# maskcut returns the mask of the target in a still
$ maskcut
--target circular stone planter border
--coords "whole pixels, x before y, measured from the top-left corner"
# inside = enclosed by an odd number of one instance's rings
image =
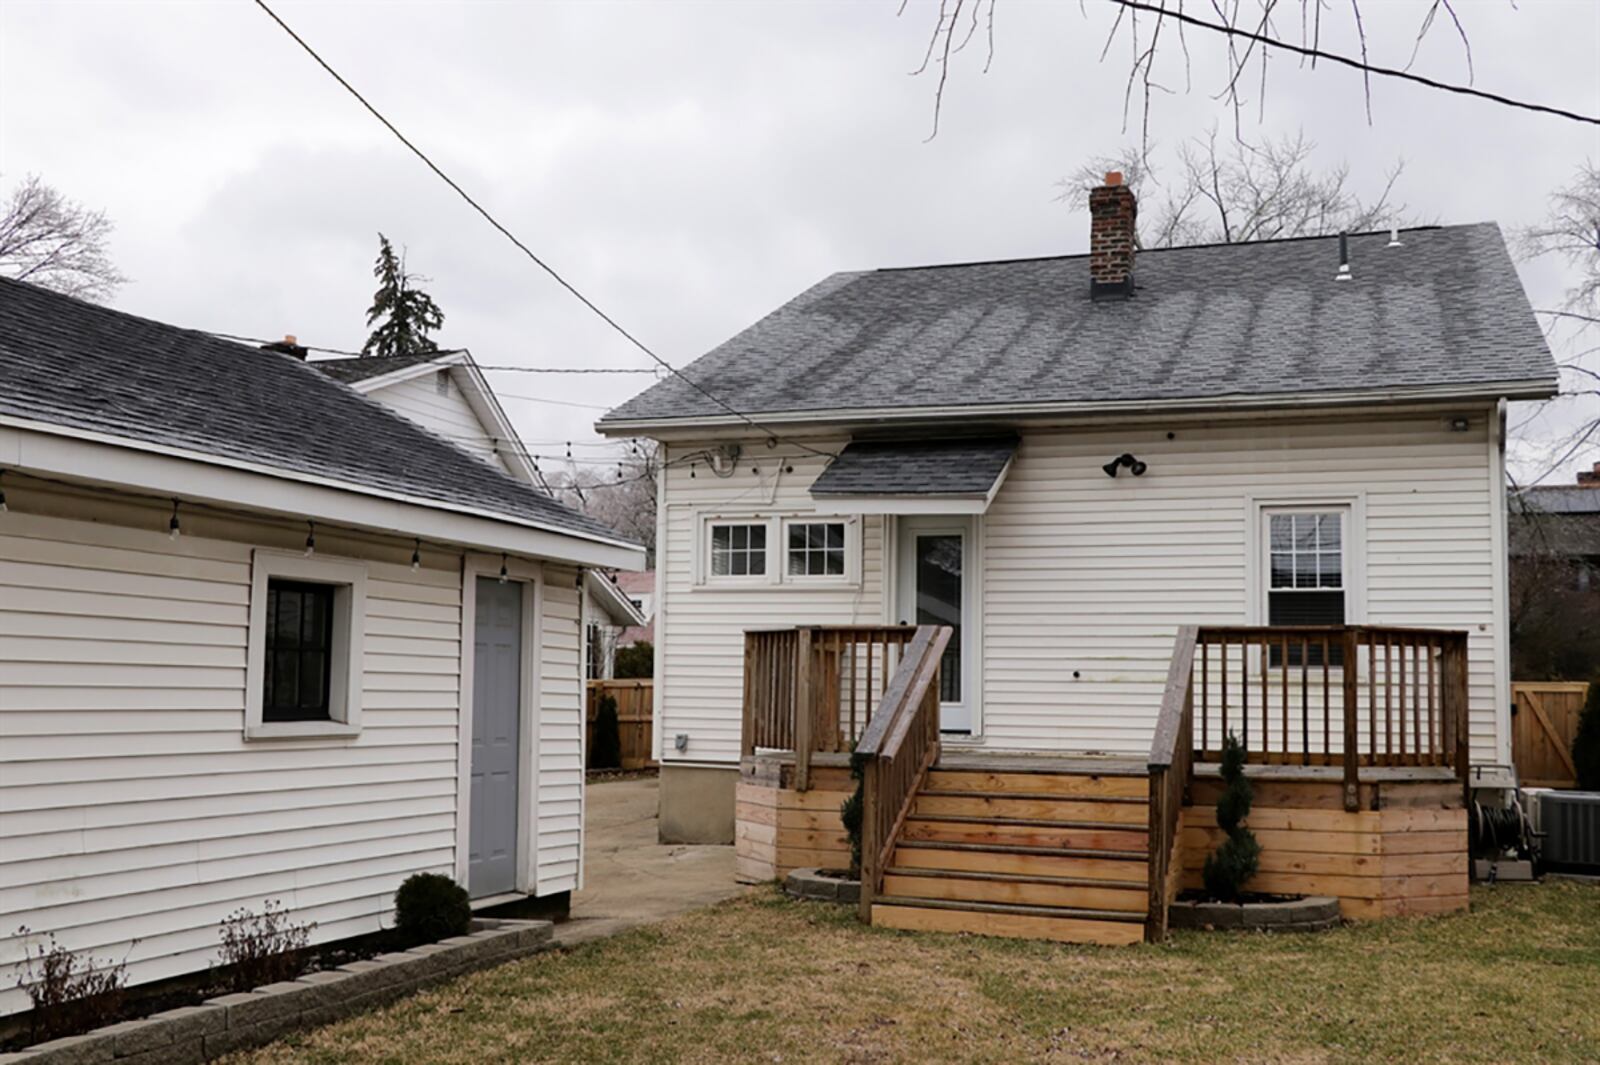
[[[785,879],[784,890],[787,895],[799,899],[833,902],[843,904],[857,904],[860,897],[860,880],[844,879],[824,875],[817,867],[792,870]]]
[[[1338,900],[1332,897],[1308,897],[1289,901],[1233,903],[1178,901],[1171,903],[1169,909],[1169,927],[1183,929],[1250,930],[1272,933],[1326,931],[1341,924]]]

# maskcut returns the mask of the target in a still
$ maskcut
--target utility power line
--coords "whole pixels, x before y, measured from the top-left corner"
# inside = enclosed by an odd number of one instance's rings
[[[665,370],[678,378],[727,412],[773,440],[780,439],[776,434],[704,387],[663,358],[624,327],[544,260],[486,209],[408,138],[290,27],[264,0],[255,0],[256,4],[315,61],[440,179],[530,260],[612,329]],[[798,441],[789,441],[796,446],[819,455],[832,455]]]
[[[1233,37],[1241,38],[1315,59],[1325,60],[1375,75],[1409,81],[1431,88],[1485,100],[1507,106],[1551,115],[1589,124],[1600,125],[1600,117],[1586,115],[1557,107],[1524,101],[1472,87],[1443,82],[1405,70],[1375,66],[1365,61],[1303,45],[1299,45],[1223,23],[1211,22],[1168,7],[1163,3],[1152,3],[1145,0],[1110,0],[1124,8],[1154,14],[1160,19],[1169,18],[1181,23]]]

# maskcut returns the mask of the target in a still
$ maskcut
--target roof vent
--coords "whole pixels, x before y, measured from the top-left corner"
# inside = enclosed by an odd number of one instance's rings
[[[1352,279],[1351,269],[1349,264],[1348,235],[1342,232],[1339,236],[1339,245],[1340,263],[1335,280],[1339,282],[1346,282]]]
[[[1390,237],[1387,247],[1402,247],[1403,245],[1399,235],[1400,231],[1398,226],[1391,226]]]

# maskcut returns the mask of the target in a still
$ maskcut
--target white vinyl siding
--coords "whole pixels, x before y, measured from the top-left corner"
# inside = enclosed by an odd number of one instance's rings
[[[815,510],[807,488],[822,470],[824,459],[784,444],[772,449],[753,445],[730,477],[718,478],[700,461],[691,479],[689,465],[669,465],[664,476],[665,500],[658,547],[661,599],[656,605],[659,719],[656,730],[659,753],[667,762],[736,763],[739,754],[744,630],[807,623],[827,624],[882,623],[884,616],[882,581],[882,518],[860,518],[860,581],[840,583],[835,577],[827,584],[751,582],[743,584],[696,583],[696,543],[707,544],[706,526],[725,510],[728,522],[749,521],[751,515],[811,515]],[[705,447],[668,447],[669,462]],[[686,751],[676,752],[672,739],[680,733],[690,736]],[[837,451],[844,439],[814,443],[818,450]]]
[[[507,468],[496,452],[492,431],[484,426],[453,380],[449,380],[447,392],[441,393],[437,385],[437,373],[431,373],[379,388],[367,394],[372,398],[436,434],[446,438],[459,447],[503,469]]]
[[[1496,680],[1505,620],[1497,611],[1496,477],[1485,411],[1473,414],[1468,432],[1451,432],[1448,413],[1385,413],[1365,417],[1165,424],[1076,430],[1026,431],[1011,472],[979,526],[982,615],[980,739],[989,748],[1147,754],[1176,631],[1182,623],[1266,623],[1266,600],[1251,525],[1267,507],[1331,504],[1364,526],[1345,533],[1360,544],[1360,574],[1349,573],[1351,621],[1468,630],[1473,753],[1479,761],[1506,761],[1505,705]],[[811,623],[875,623],[885,620],[882,517],[863,518],[863,578],[858,587],[807,589],[803,583],[721,588],[694,585],[696,526],[725,510],[729,516],[808,514],[814,508],[807,491],[823,460],[750,444],[763,473],[751,475],[746,461],[726,480],[674,466],[666,475],[657,635],[660,656],[658,736],[669,763],[675,733],[690,734],[685,761],[735,763],[739,747],[743,629]],[[1106,477],[1104,462],[1127,451],[1149,465],[1144,477]],[[674,458],[722,441],[672,447]]]
[[[1363,497],[1365,528],[1346,531],[1364,544],[1364,572],[1348,578],[1364,585],[1365,615],[1350,621],[1468,630],[1474,759],[1498,762],[1496,644],[1503,636],[1495,615],[1493,514],[1486,418],[1478,414],[1465,434],[1450,431],[1447,417],[1426,414],[1346,421],[1217,424],[1169,427],[1026,434],[1009,477],[984,519],[984,740],[999,748],[1091,750],[1140,755],[1148,750],[1178,624],[1265,623],[1265,591],[1257,589],[1246,526],[1260,518],[1258,504]],[[1142,478],[1108,478],[1099,466],[1124,450],[1150,465]]]
[[[542,895],[578,888],[584,775],[582,757],[580,588],[577,568],[546,564],[543,572],[539,695],[540,703],[537,718],[537,769],[535,894]]]
[[[424,546],[422,569],[411,571],[411,540],[355,538],[319,527],[316,558],[360,558],[367,572],[360,732],[352,737],[247,741],[244,736],[247,629],[253,548],[296,550],[304,530],[185,512],[180,539],[168,539],[164,511],[106,497],[31,491],[8,477],[9,512],[0,515],[0,1016],[27,1006],[15,987],[19,924],[102,959],[127,959],[133,983],[204,969],[216,960],[218,923],[232,910],[278,899],[300,920],[316,921],[316,942],[370,932],[392,923],[392,891],[413,871],[454,872],[456,855],[462,556]],[[540,895],[575,887],[579,847],[577,570],[546,563],[537,732],[536,881]]]

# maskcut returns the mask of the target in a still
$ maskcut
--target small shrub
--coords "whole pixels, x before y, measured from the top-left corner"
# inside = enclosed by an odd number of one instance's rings
[[[621,744],[617,700],[607,693],[601,696],[598,703],[589,758],[589,768],[596,769],[617,768],[621,766]]]
[[[1216,817],[1218,825],[1228,837],[1213,854],[1208,856],[1203,867],[1203,879],[1207,893],[1220,901],[1233,902],[1240,898],[1245,883],[1257,872],[1261,847],[1253,834],[1241,824],[1251,808],[1253,789],[1244,774],[1245,749],[1237,738],[1230,733],[1224,740],[1221,773],[1225,788],[1217,804]]]
[[[848,837],[850,846],[850,875],[859,879],[861,866],[862,829],[864,810],[864,771],[865,759],[852,753],[851,764],[851,777],[855,782],[855,788],[841,805],[840,816]]]
[[[17,986],[27,992],[32,1008],[30,1037],[34,1041],[44,1041],[82,1033],[120,1020],[126,982],[126,964],[107,961],[97,964],[94,958],[75,954],[59,944],[52,933],[43,942],[24,948],[24,960]],[[29,936],[29,930],[22,926],[17,933],[19,937]]]
[[[1600,676],[1596,676],[1590,683],[1586,704],[1581,713],[1572,746],[1572,751],[1579,789],[1587,791],[1600,791]]]
[[[653,643],[642,641],[616,650],[613,671],[616,679],[648,679],[653,677],[654,657]]]
[[[227,981],[232,990],[241,992],[272,983],[295,979],[305,968],[305,952],[316,922],[298,923],[292,920],[290,912],[276,900],[264,900],[262,912],[258,914],[244,906],[225,918],[219,931],[222,942],[220,957]]]
[[[415,941],[430,942],[465,934],[469,931],[472,917],[469,897],[466,890],[449,877],[435,873],[418,873],[410,876],[401,884],[395,895],[396,928],[404,936]]]

